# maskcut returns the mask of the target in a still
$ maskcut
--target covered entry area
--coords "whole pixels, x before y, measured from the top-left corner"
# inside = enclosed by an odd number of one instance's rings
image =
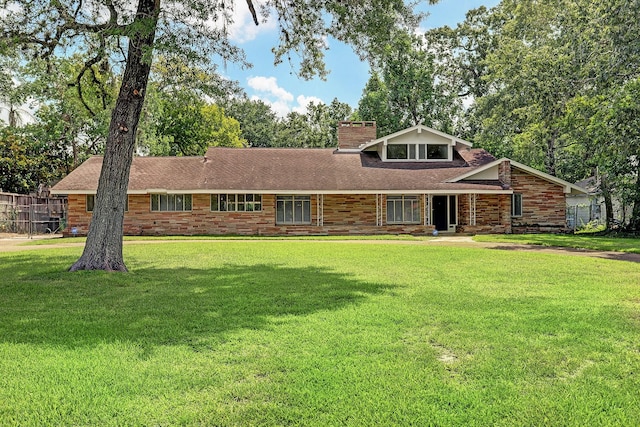
[[[431,217],[432,223],[437,231],[444,232],[450,231],[455,232],[458,220],[458,212],[457,195],[433,195],[431,198]]]

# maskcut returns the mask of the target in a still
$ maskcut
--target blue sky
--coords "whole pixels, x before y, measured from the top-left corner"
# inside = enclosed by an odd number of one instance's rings
[[[232,64],[227,64],[226,68],[221,68],[222,73],[231,79],[238,81],[250,97],[260,99],[271,105],[274,111],[282,116],[291,111],[303,112],[309,101],[329,103],[335,98],[356,107],[369,76],[369,68],[367,64],[360,61],[350,47],[333,40],[329,41],[329,48],[325,60],[330,73],[325,82],[319,79],[304,81],[293,74],[290,64],[286,61],[278,66],[274,66],[271,48],[277,44],[277,33],[274,25],[268,23],[255,27],[242,1],[237,8],[234,27],[230,30],[235,42],[245,50],[248,60],[255,66],[247,70],[242,70]],[[492,7],[500,2],[497,0],[441,0],[436,6],[429,6],[425,0],[418,8],[430,14],[420,27],[428,29],[445,25],[454,26],[463,20],[467,11],[482,5]]]
[[[304,112],[309,101],[329,103],[335,98],[356,108],[364,87],[369,77],[369,68],[367,64],[360,61],[350,47],[333,40],[329,41],[329,49],[326,53],[325,62],[330,73],[325,81],[318,79],[307,81],[301,79],[293,74],[290,64],[286,61],[278,66],[274,66],[271,48],[277,45],[278,34],[273,22],[262,23],[255,27],[244,0],[235,0],[234,24],[230,29],[232,40],[246,51],[248,61],[255,65],[251,69],[243,70],[231,63],[220,67],[220,71],[232,80],[237,80],[250,97],[260,99],[269,104],[278,115],[283,116],[292,111]],[[498,4],[500,0],[441,0],[436,6],[429,6],[426,1],[420,2],[419,9],[430,14],[420,26],[424,29],[436,28],[445,25],[454,26],[463,20],[467,11],[482,5],[492,7]],[[0,107],[0,120],[6,121],[7,113],[6,109]]]

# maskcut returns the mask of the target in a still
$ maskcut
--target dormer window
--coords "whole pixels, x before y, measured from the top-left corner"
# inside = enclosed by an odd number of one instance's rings
[[[386,160],[399,160],[418,161],[422,160],[431,161],[446,161],[451,160],[451,147],[447,144],[388,144],[386,147]]]
[[[449,160],[449,154],[450,150],[448,145],[442,144],[435,145],[427,145],[427,159],[434,160]]]
[[[400,160],[400,159],[404,160],[410,158],[409,156],[408,144],[396,144],[392,145],[387,145],[387,159],[394,160]],[[415,153],[415,146],[414,151]]]

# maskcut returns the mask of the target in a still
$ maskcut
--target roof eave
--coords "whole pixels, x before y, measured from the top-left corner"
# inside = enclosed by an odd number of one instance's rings
[[[462,194],[511,194],[514,192],[510,189],[480,189],[471,187],[460,189],[399,189],[335,190],[305,189],[307,190],[291,189],[269,189],[255,190],[219,189],[167,190],[129,190],[126,194],[131,195],[160,194],[288,194],[301,194],[308,195],[321,194],[326,195],[353,194]],[[63,190],[51,194],[66,195],[96,195],[96,190]]]
[[[499,159],[486,164],[475,168],[461,175],[452,178],[444,182],[451,183],[456,183],[460,181],[471,177],[494,167],[498,165],[503,161],[508,159],[502,158],[504,159]]]
[[[398,131],[380,138],[370,141],[360,145],[359,148],[360,151],[364,151],[366,149],[381,143],[384,143],[389,140],[397,137],[417,130],[419,134],[424,131],[430,132],[441,137],[451,140],[451,145],[454,145],[459,142],[460,143],[467,146],[471,147],[474,145],[470,142],[454,136],[423,125],[417,125],[412,127]]]
[[[538,170],[513,160],[504,158],[500,160],[507,160],[515,167],[523,170],[531,174],[555,183],[559,185],[564,187],[564,193],[567,194],[576,193],[585,194],[589,194],[586,190],[574,184]]]

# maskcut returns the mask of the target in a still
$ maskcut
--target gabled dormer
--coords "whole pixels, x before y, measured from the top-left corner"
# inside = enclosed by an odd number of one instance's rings
[[[470,148],[472,144],[461,139],[422,125],[418,125],[383,137],[363,142],[356,148],[362,152],[377,152],[381,160],[385,162],[451,162],[454,158],[454,151],[464,148]],[[355,146],[351,149],[355,151]]]

